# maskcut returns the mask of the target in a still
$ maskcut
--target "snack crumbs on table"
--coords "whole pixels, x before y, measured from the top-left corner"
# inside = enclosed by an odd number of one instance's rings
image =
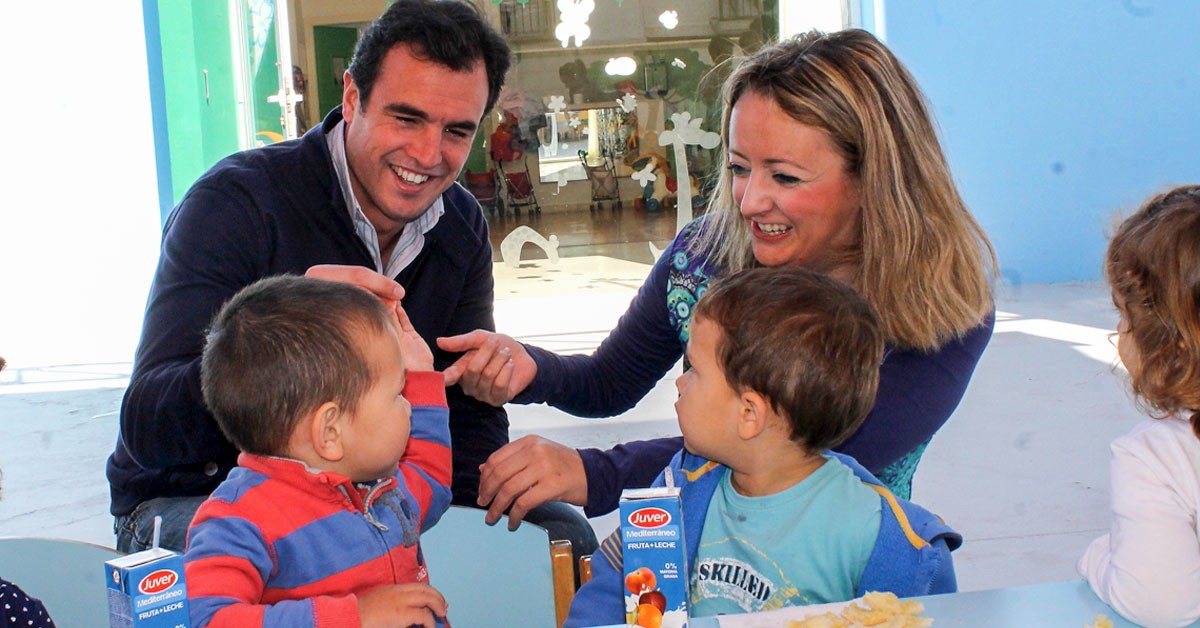
[[[861,627],[882,628],[929,628],[933,623],[933,619],[919,616],[924,610],[923,604],[914,600],[900,600],[895,594],[888,592],[868,592],[861,600],[865,607],[853,603],[837,614],[827,612],[802,619],[789,621],[787,628],[857,628]]]

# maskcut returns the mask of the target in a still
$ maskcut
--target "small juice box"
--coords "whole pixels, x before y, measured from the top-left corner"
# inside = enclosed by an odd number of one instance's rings
[[[163,548],[154,548],[106,561],[105,565],[108,594],[110,628],[189,628],[189,616],[182,555]]]
[[[687,626],[687,609],[689,590],[689,577],[681,511],[680,490],[676,486],[624,490],[620,499],[621,535],[623,549],[626,591],[626,619],[628,623],[647,628],[683,628]]]

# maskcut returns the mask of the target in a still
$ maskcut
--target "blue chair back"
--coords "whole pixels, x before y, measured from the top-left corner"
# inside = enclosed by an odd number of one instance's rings
[[[509,532],[504,521],[493,527],[485,524],[483,510],[454,506],[445,513],[437,525],[422,536],[421,542],[430,571],[430,583],[445,596],[450,605],[450,623],[458,627],[489,626],[557,627],[554,574],[548,533],[541,527],[524,522],[515,532]],[[117,550],[79,541],[37,538],[0,538],[0,576],[22,588],[26,593],[41,600],[58,628],[105,628],[109,626],[104,562],[121,555]]]
[[[109,624],[104,562],[121,555],[117,550],[79,541],[38,538],[0,538],[0,577],[14,583],[29,595],[41,600],[58,628],[107,628]]]
[[[526,522],[513,532],[508,531],[506,519],[491,527],[484,522],[485,510],[452,505],[435,526],[420,537],[430,574],[430,583],[443,594],[449,605],[449,621],[453,626],[466,628],[489,626],[518,626],[534,628],[554,628],[557,624],[555,609],[554,581],[549,537],[545,529]]]

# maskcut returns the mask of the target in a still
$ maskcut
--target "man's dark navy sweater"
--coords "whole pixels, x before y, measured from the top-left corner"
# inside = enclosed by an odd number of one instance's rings
[[[114,516],[128,514],[141,502],[158,497],[208,495],[236,464],[237,450],[223,435],[201,399],[200,364],[205,330],[220,307],[240,289],[266,276],[303,273],[316,264],[358,265],[374,269],[374,260],[355,232],[325,141],[325,133],[341,120],[340,108],[300,139],[243,152],[223,159],[194,184],[168,219],[130,383],[121,408],[120,436],[107,465]],[[476,199],[455,183],[442,196],[445,210],[416,259],[395,277],[407,292],[402,304],[418,332],[434,350],[436,370],[446,369],[456,356],[437,349],[435,338],[494,328],[492,254],[485,220]],[[454,503],[475,504],[481,462],[509,440],[506,412],[468,397],[456,386],[447,390],[451,419]]]

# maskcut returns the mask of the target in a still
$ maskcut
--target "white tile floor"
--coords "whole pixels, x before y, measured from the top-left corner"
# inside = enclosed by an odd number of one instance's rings
[[[1115,352],[1106,338],[1117,318],[1102,284],[1062,284],[1006,288],[999,299],[997,331],[957,412],[929,447],[915,479],[914,499],[940,514],[967,538],[955,557],[961,590],[973,590],[1075,578],[1074,562],[1088,541],[1107,527],[1107,444],[1138,419],[1113,364]],[[18,365],[0,375],[0,420],[6,436],[0,440],[0,465],[4,473],[4,495],[0,503],[0,536],[32,535],[81,539],[111,546],[112,540],[104,465],[117,434],[117,413],[128,365],[98,365],[61,369],[23,369]],[[646,274],[649,266],[608,258],[564,258],[556,267],[541,259],[513,269],[497,264],[497,323],[502,330],[563,352],[588,351],[611,328]],[[510,406],[514,437],[533,432],[576,446],[605,446],[625,440],[678,434],[672,408],[674,371],[632,411],[611,420],[579,420],[543,406]],[[607,534],[616,524],[611,515],[593,520],[599,534]]]

